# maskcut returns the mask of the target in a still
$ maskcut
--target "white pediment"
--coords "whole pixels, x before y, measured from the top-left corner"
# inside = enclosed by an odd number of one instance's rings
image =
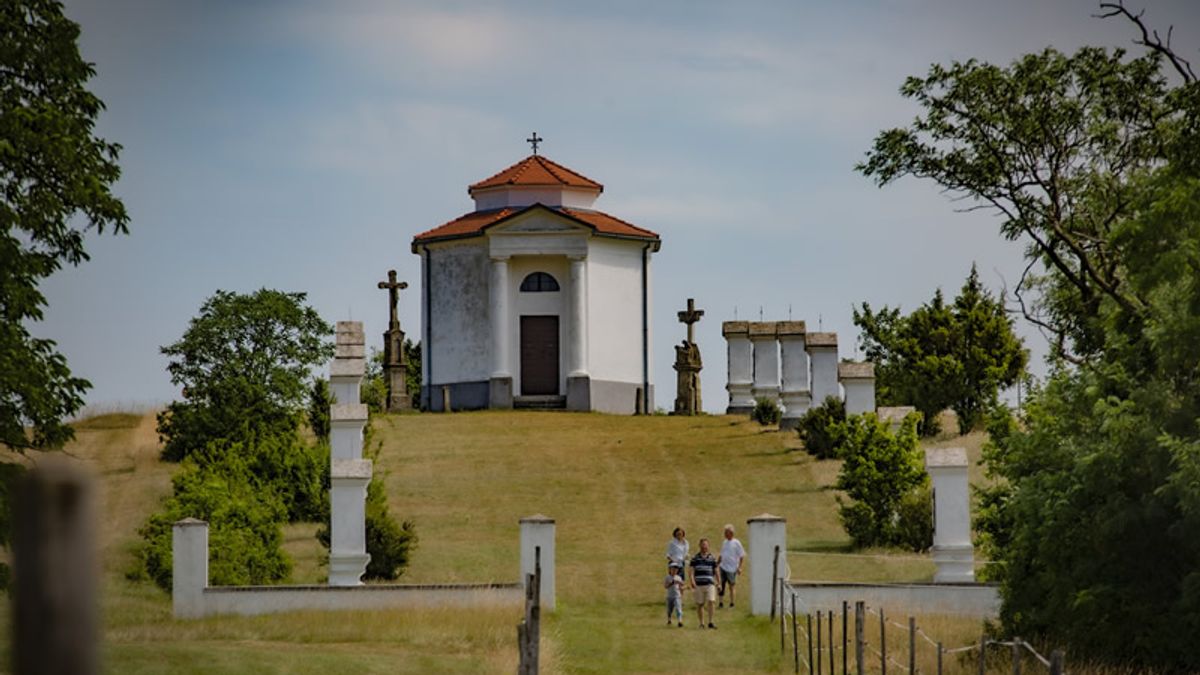
[[[488,234],[556,233],[590,233],[590,228],[570,220],[565,217],[544,209],[535,209],[529,212],[518,215],[503,223],[494,226],[488,229]]]

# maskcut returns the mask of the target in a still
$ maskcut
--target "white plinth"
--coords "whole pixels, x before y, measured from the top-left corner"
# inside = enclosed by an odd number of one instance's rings
[[[935,583],[964,582],[974,582],[973,544],[971,538],[970,511],[970,497],[968,477],[968,458],[965,448],[940,448],[926,450],[926,468],[931,478],[934,497],[934,542],[932,556],[937,567],[934,578]]]
[[[521,581],[523,589],[527,582],[527,576],[534,573],[538,549],[540,548],[541,581],[540,588],[540,601],[543,608],[553,611],[556,605],[555,592],[555,520],[539,514],[520,519],[520,559]]]
[[[776,570],[781,578],[787,575],[786,550],[786,519],[765,513],[747,520],[748,528],[749,549],[747,553],[750,588],[751,615],[767,615],[771,614],[772,587],[776,582],[772,572]],[[778,568],[775,567],[775,553],[777,546],[779,551]]]
[[[809,409],[812,404],[809,377],[809,362],[805,346],[805,322],[790,321],[777,323],[777,331],[781,361],[781,400],[784,410],[780,424],[781,429],[794,428],[798,426],[799,420]]]
[[[331,469],[331,537],[329,585],[348,586],[360,585],[369,557],[366,552],[365,523],[365,504],[367,487],[372,476],[372,464],[371,460],[351,459],[333,459]]]
[[[204,521],[192,518],[186,518],[173,524],[172,539],[172,587],[173,613],[176,618],[198,618],[204,615],[203,593],[208,584],[208,524]]]
[[[779,358],[775,322],[749,322],[749,338],[753,347],[753,374],[752,395],[755,399],[764,398],[778,403],[780,399]]]
[[[826,399],[831,396],[841,399],[838,383],[838,363],[836,334],[830,333],[815,333],[806,336],[806,349],[810,359],[811,367],[811,387],[812,405],[817,406],[823,405]]]

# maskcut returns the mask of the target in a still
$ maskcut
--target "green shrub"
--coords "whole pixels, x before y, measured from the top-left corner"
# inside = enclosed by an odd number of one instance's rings
[[[844,402],[836,396],[828,396],[820,406],[810,409],[799,421],[798,433],[808,453],[819,459],[827,459],[836,457],[842,440],[839,434],[843,427],[839,426],[846,418]]]
[[[236,461],[238,455],[230,453],[230,461],[202,466],[189,458],[173,479],[174,493],[138,532],[144,540],[138,551],[141,571],[168,592],[172,585],[172,525],[177,521],[190,516],[209,522],[209,582],[214,585],[240,585],[273,583],[284,579],[290,572],[291,562],[283,551],[280,524],[287,514],[284,505],[272,491],[260,489],[244,462]]]
[[[328,442],[331,430],[330,407],[335,402],[328,380],[319,377],[314,379],[313,383],[310,389],[307,416],[310,430],[319,441]]]
[[[894,545],[916,552],[924,552],[933,545],[933,497],[932,490],[927,480],[905,493],[898,504],[894,526]]]
[[[831,425],[843,438],[840,453],[843,463],[836,485],[851,501],[847,502],[839,495],[839,515],[847,532],[857,547],[884,546],[903,546],[923,551],[929,544],[921,545],[920,495],[909,495],[915,490],[926,488],[928,480],[921,463],[916,432],[916,415],[905,419],[896,435],[872,413],[850,417],[844,422]]]
[[[756,399],[756,403],[750,418],[764,426],[778,424],[781,417],[781,410],[778,404],[774,400],[764,397],[760,397]]]

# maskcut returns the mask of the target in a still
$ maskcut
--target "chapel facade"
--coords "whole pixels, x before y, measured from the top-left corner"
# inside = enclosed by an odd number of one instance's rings
[[[467,187],[476,209],[413,238],[411,248],[421,259],[422,353],[422,408],[441,412],[447,403],[455,410],[531,407],[628,414],[653,409],[653,385],[651,380],[650,283],[651,257],[662,245],[658,234],[592,208],[604,186],[537,153],[533,154],[494,175]]]

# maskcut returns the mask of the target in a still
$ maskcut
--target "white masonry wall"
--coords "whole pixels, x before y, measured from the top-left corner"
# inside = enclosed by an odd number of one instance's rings
[[[622,382],[642,386],[642,309],[641,262],[644,243],[600,238],[592,238],[589,242],[588,260],[589,350],[589,369],[592,380]]]
[[[427,373],[426,386],[460,382],[484,382],[490,379],[489,304],[488,297],[490,264],[485,241],[478,238],[465,243],[451,242],[430,245],[431,345],[422,349],[429,348],[431,373]]]

